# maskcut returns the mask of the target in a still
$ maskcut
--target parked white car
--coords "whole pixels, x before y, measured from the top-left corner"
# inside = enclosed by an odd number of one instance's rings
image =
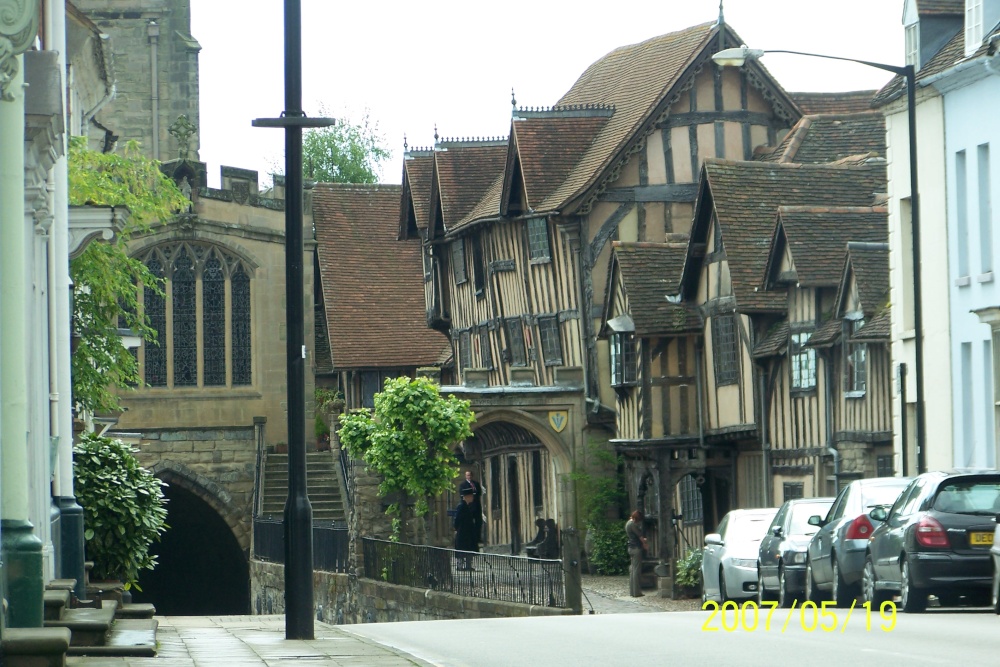
[[[778,508],[732,510],[721,519],[717,532],[706,535],[702,564],[702,602],[710,600],[722,602],[732,599],[746,599],[756,596],[758,586],[757,563],[760,544],[777,512]]]

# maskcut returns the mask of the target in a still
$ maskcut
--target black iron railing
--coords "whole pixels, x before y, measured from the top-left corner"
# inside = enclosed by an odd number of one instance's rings
[[[565,580],[561,561],[533,559],[516,556],[463,552],[447,549],[390,542],[363,537],[364,576],[369,579],[418,588],[426,588],[468,596],[510,602],[562,608],[566,606]]]
[[[340,524],[313,522],[313,569],[331,572],[347,572],[347,567],[349,538],[346,526]],[[254,523],[254,557],[259,560],[283,564],[285,556],[284,549],[284,529],[283,520],[279,519],[255,518]]]

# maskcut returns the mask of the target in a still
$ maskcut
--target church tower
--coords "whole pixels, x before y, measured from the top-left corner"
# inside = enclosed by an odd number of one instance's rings
[[[114,140],[120,143],[134,139],[140,142],[145,155],[163,161],[175,160],[186,147],[185,158],[197,160],[199,145],[199,81],[198,56],[201,46],[190,34],[190,0],[74,0],[74,4],[110,38],[117,95],[94,116],[94,125],[86,130],[91,138],[91,148],[104,151]],[[183,117],[181,131],[169,131]]]

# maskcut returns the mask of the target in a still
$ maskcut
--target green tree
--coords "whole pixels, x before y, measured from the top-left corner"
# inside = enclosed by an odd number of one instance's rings
[[[128,256],[124,244],[133,234],[148,230],[155,221],[165,222],[190,204],[173,181],[159,170],[158,163],[143,156],[137,142],[128,142],[121,153],[102,153],[88,149],[84,137],[72,137],[68,156],[70,205],[125,206],[132,213],[117,243],[90,243],[82,254],[70,263],[70,274],[75,286],[73,301],[74,328],[79,337],[71,362],[74,399],[80,409],[92,412],[117,410],[121,405],[115,388],[134,386],[139,382],[137,359],[123,346],[118,327],[129,328],[149,343],[155,344],[156,332],[149,328],[147,318],[139,310],[137,300],[139,284],[161,291],[160,281],[138,260]]]
[[[342,444],[352,456],[363,459],[369,469],[382,477],[378,494],[383,497],[396,493],[403,493],[403,502],[391,504],[385,513],[393,517],[393,538],[399,539],[402,525],[405,532],[407,498],[415,499],[415,515],[421,519],[427,514],[430,498],[451,489],[460,468],[452,450],[453,446],[472,435],[470,426],[475,418],[469,402],[452,396],[442,397],[437,384],[426,378],[402,378],[386,379],[384,390],[374,396],[374,413],[363,409],[340,415],[341,428],[338,432]]]
[[[627,552],[627,540],[624,530],[624,523],[620,518],[626,495],[621,476],[617,474],[624,461],[612,451],[595,444],[591,449],[592,462],[589,469],[576,471],[571,475],[577,485],[577,494],[580,512],[588,532],[588,565],[591,571],[604,575],[618,575],[628,572],[629,560]]]
[[[338,119],[332,127],[307,130],[303,135],[303,173],[305,178],[318,182],[335,183],[373,184],[380,180],[382,163],[391,157],[391,152],[384,146],[384,138],[378,131],[377,123],[372,121],[366,110],[360,122]],[[321,115],[326,115],[327,111],[321,110]]]

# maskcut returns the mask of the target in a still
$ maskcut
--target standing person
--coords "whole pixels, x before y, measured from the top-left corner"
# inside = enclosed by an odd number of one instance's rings
[[[462,492],[462,500],[457,506],[453,523],[456,532],[455,539],[455,549],[459,552],[479,552],[479,523],[476,519],[473,503],[474,495],[471,490],[465,488]],[[467,553],[458,553],[457,557],[459,564],[459,569],[466,570],[471,570],[471,555]]]
[[[471,490],[474,496],[472,505],[477,519],[477,528],[479,532],[480,541],[485,542],[484,528],[485,524],[485,516],[483,512],[482,501],[484,494],[484,489],[481,483],[473,479],[471,470],[465,471],[465,479],[459,484],[459,493],[464,494],[466,490]]]
[[[625,529],[628,541],[628,551],[630,558],[630,576],[629,580],[630,596],[639,597],[644,595],[641,590],[640,579],[643,553],[647,547],[647,539],[643,534],[642,524],[643,516],[642,511],[636,510],[630,515],[630,519],[626,522]]]

